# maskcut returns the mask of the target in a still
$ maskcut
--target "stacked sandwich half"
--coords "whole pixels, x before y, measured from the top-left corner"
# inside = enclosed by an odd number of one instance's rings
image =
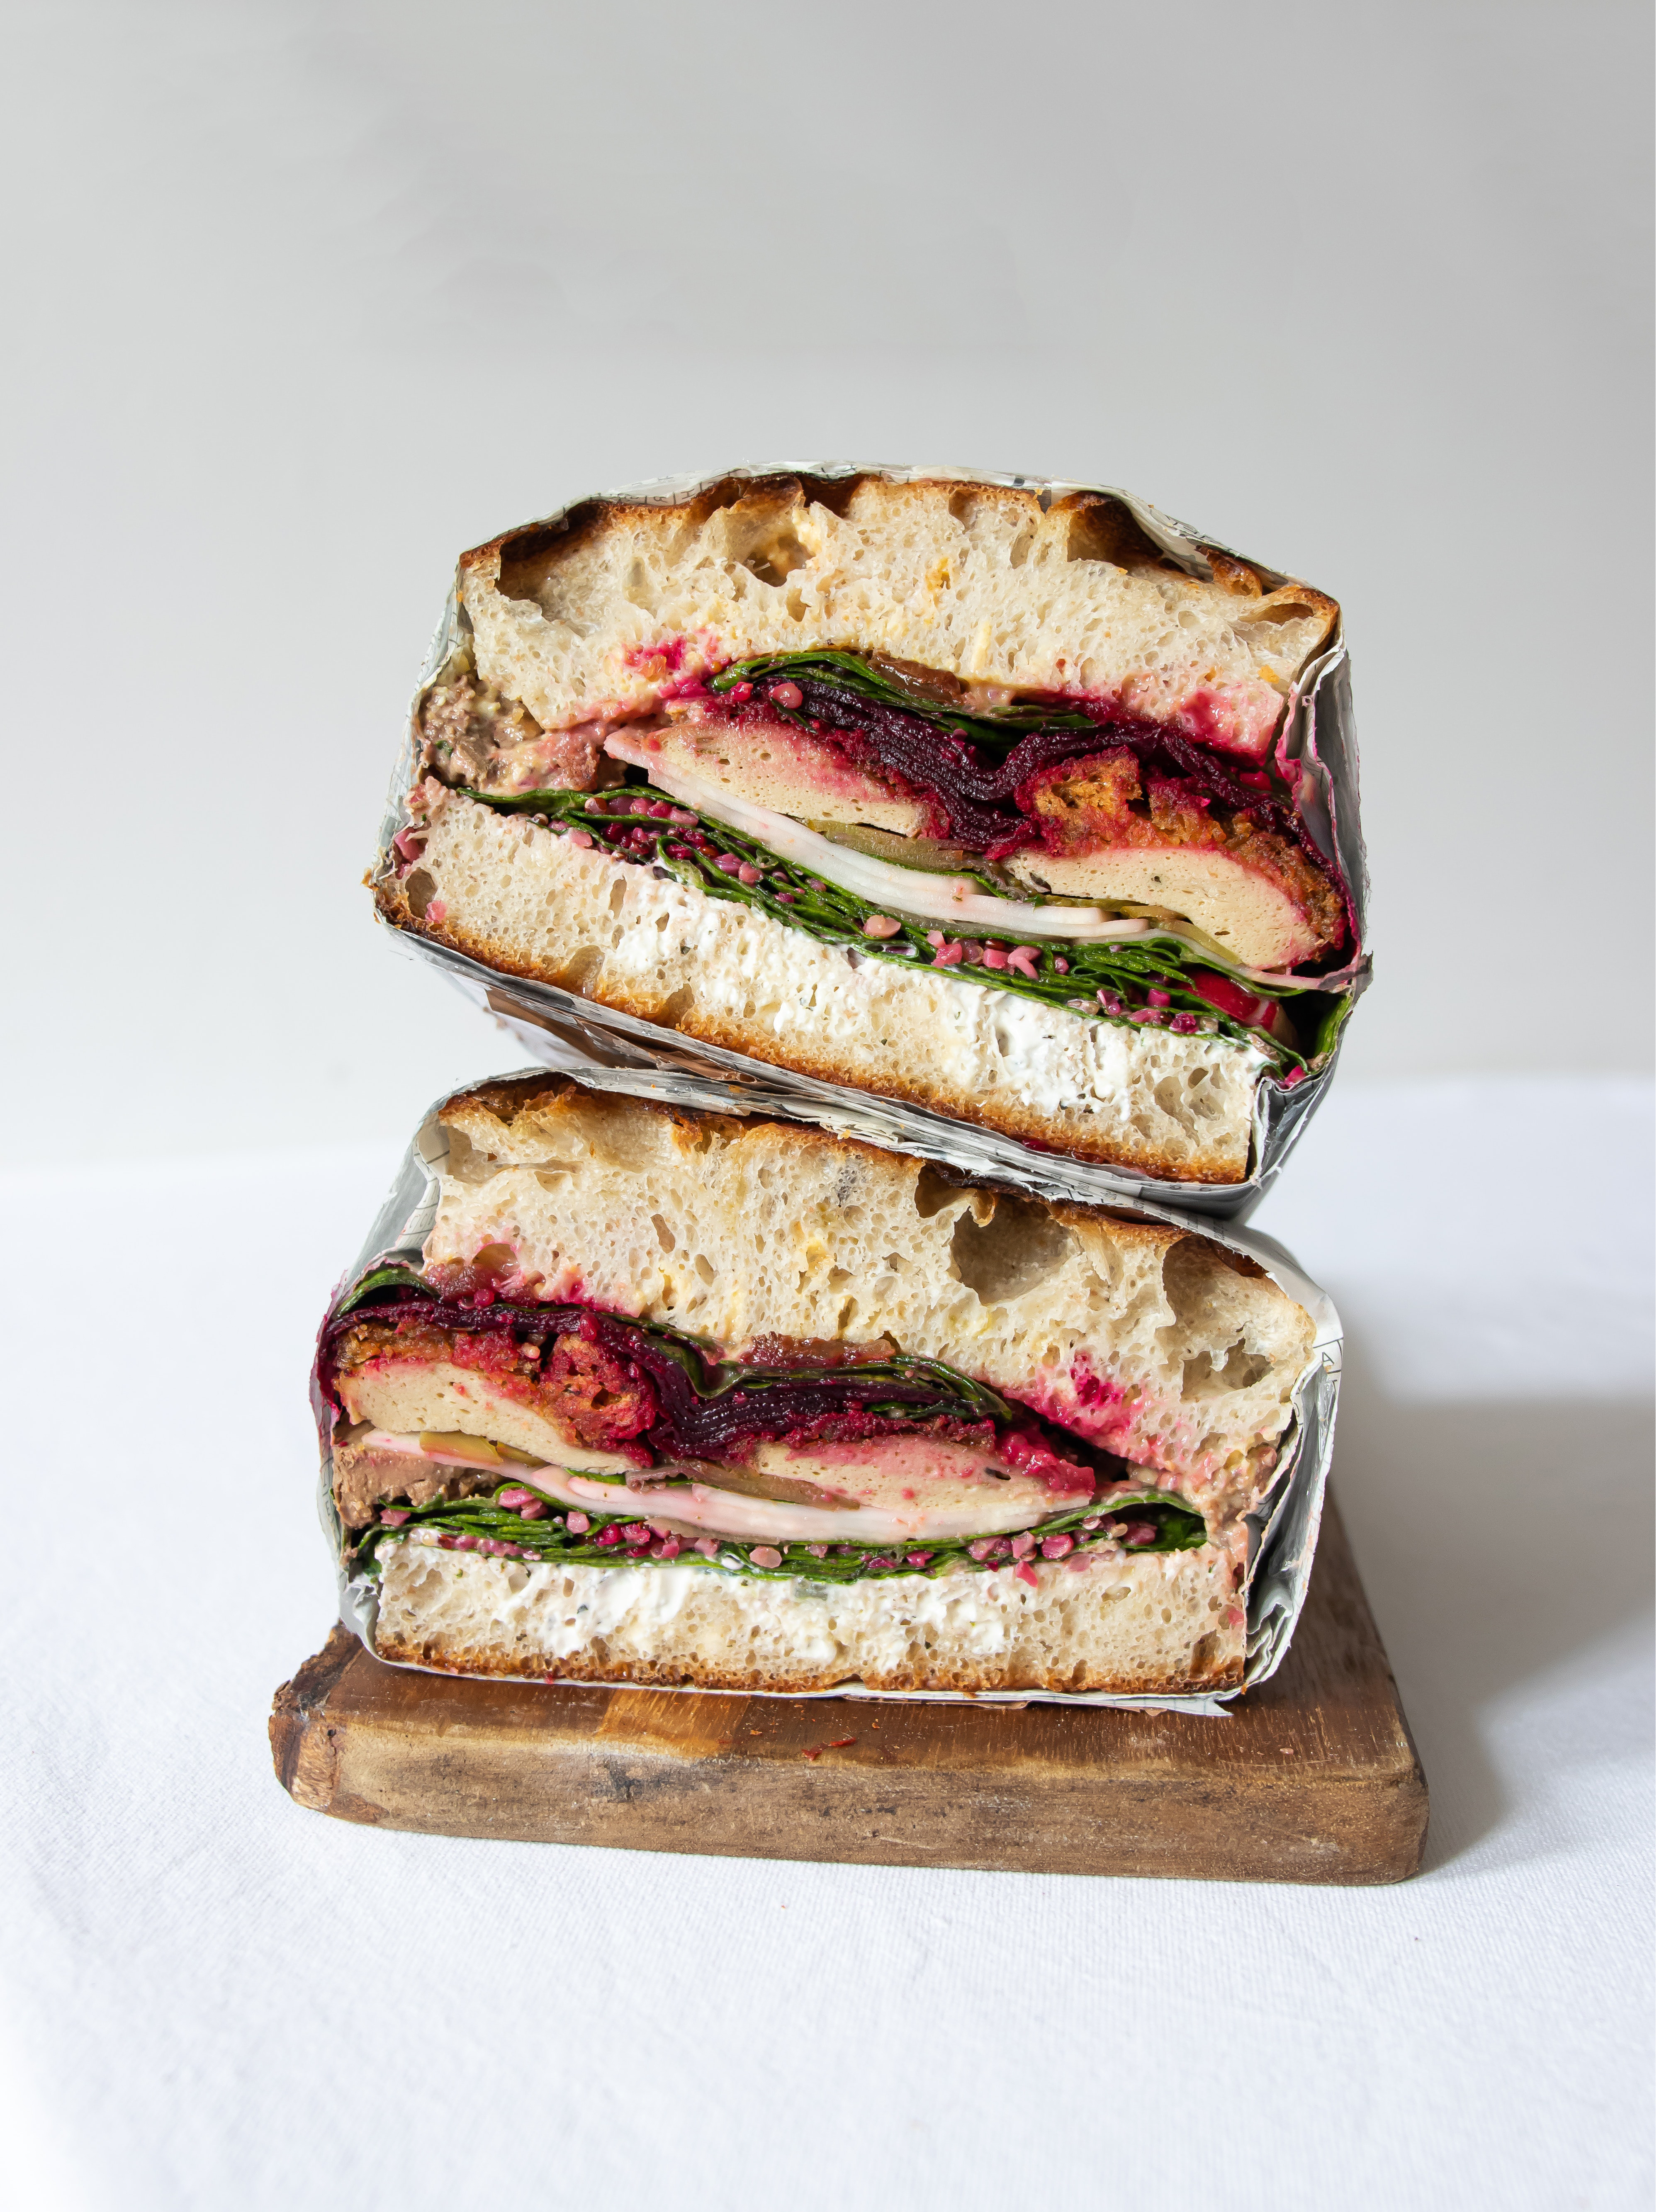
[[[685,1040],[1176,1188],[1246,1184],[1261,1092],[1283,1097],[1324,1072],[1363,977],[1357,827],[1345,866],[1335,725],[1312,738],[1315,677],[1341,678],[1332,600],[1173,531],[1116,495],[848,473],[732,479],[661,499],[598,501],[464,556],[439,664],[418,699],[398,822],[375,877],[382,916],[423,946],[647,1026],[662,1048]]]
[[[1358,902],[1342,864],[1341,776],[1309,741],[1318,656],[1329,665],[1337,610],[1319,593],[1193,541],[1121,496],[844,470],[763,477],[595,503],[466,556],[374,883],[382,916],[481,996],[539,991],[560,1073],[478,1085],[438,1108],[410,1152],[412,1178],[337,1295],[320,1335],[314,1393],[349,1614],[384,1659],[470,1674],[779,1691],[1200,1697],[1239,1687],[1281,1650],[1312,1542],[1334,1391],[1333,1317],[1280,1255],[1182,1216],[1186,1192],[1261,1183],[1261,1091],[1322,1082],[1364,969]],[[1158,1178],[1175,1206],[1125,1198],[1127,1176]],[[975,1172],[964,1130],[995,1140],[996,1173]]]

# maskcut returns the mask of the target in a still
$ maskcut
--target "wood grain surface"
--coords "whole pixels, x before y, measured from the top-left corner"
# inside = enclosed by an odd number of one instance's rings
[[[1226,1719],[1033,1705],[1024,1709],[768,1698],[454,1680],[382,1665],[342,1627],[276,1695],[269,1727],[276,1774],[299,1805],[352,1822],[435,1833],[771,1858],[1105,1875],[1377,1885],[1409,1877],[1419,1865],[1428,1810],[1425,1781],[1338,1514],[1329,1503],[1306,1606],[1291,1653],[1273,1680],[1240,1699]]]

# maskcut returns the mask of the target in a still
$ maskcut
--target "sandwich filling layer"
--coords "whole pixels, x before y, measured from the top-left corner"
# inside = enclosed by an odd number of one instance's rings
[[[1202,1518],[1163,1493],[1126,1481],[1104,1486],[1088,1504],[1065,1513],[1025,1506],[1032,1524],[1008,1532],[972,1533],[973,1515],[913,1512],[917,1528],[906,1533],[900,1516],[872,1512],[872,1527],[854,1541],[859,1517],[854,1511],[781,1506],[674,1477],[640,1487],[544,1467],[456,1499],[439,1498],[422,1506],[383,1505],[356,1540],[356,1563],[372,1570],[385,1544],[410,1541],[486,1556],[613,1566],[701,1557],[731,1572],[837,1583],[899,1572],[932,1575],[1036,1567],[1042,1559],[1118,1559],[1130,1553],[1189,1551],[1206,1541]],[[929,1519],[966,1522],[960,1532],[918,1533]],[[720,1523],[764,1522],[770,1517],[781,1525],[728,1530]]]
[[[1209,1030],[1267,1048],[1273,1066],[1292,1080],[1329,1053],[1348,1002],[1345,990],[1318,988],[1353,941],[1346,890],[1295,809],[1297,763],[1246,764],[1176,731],[1093,702],[978,696],[937,672],[846,652],[822,652],[740,664],[663,686],[656,704],[629,717],[550,731],[483,682],[463,655],[424,700],[421,769],[396,861],[404,877],[416,874],[429,822],[448,793],[538,819],[626,860],[661,868],[715,898],[746,900],[792,927],[912,964],[946,967],[991,987],[1040,996],[1078,1018]]]
[[[405,1268],[371,1274],[325,1332],[319,1376],[331,1419],[333,1500],[351,1549],[369,1571],[386,1534],[503,1556],[671,1559],[690,1548],[734,1571],[797,1571],[838,1581],[867,1571],[963,1570],[1108,1546],[1183,1549],[1205,1541],[1205,1522],[1170,1484],[1065,1433],[941,1363],[902,1355],[890,1342],[757,1344],[744,1363],[724,1362],[677,1333],[578,1306],[477,1306],[445,1298]]]

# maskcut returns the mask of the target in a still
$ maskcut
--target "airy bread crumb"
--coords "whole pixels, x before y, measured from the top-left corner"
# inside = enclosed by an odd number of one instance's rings
[[[590,1092],[566,1078],[532,1077],[475,1087],[441,1109],[451,1151],[425,1255],[428,1268],[468,1266],[483,1252],[507,1255],[540,1300],[580,1297],[600,1307],[693,1334],[736,1357],[761,1338],[862,1341],[885,1336],[904,1352],[944,1362],[1138,1464],[1167,1471],[1217,1530],[1252,1503],[1272,1466],[1316,1333],[1310,1316],[1261,1272],[1204,1237],[1090,1209],[959,1186],[917,1160],[802,1125],[678,1111],[628,1097]]]
[[[748,905],[722,900],[454,794],[435,811],[418,868],[377,886],[381,909],[393,923],[436,938],[504,974],[536,977],[638,1018],[768,1063],[908,1103],[1133,1173],[1205,1184],[1240,1183],[1249,1173],[1255,1086],[1270,1061],[1258,1048],[1211,1036],[1102,1022],[928,967],[908,969],[823,942]]]
[[[712,666],[762,653],[835,645],[914,661],[975,684],[1104,698],[1152,720],[1267,732],[1277,720],[1292,681],[1333,629],[1338,610],[1326,595],[1297,582],[1270,589],[1251,565],[1207,547],[1208,577],[1189,575],[1159,550],[1121,498],[1082,490],[1060,495],[966,480],[894,481],[873,471],[840,480],[793,475],[727,480],[681,500],[592,501],[558,526],[514,531],[463,556],[459,586],[482,677],[524,702],[544,726],[564,726],[610,713],[642,711],[688,664]]]
[[[1214,1549],[1097,1561],[1079,1572],[1062,1561],[1036,1565],[1029,1582],[1012,1569],[945,1576],[902,1575],[844,1584],[759,1579],[681,1562],[616,1568],[527,1564],[395,1541],[381,1546],[382,1580],[374,1649],[383,1659],[470,1674],[799,1693],[860,1681],[872,1689],[1146,1693],[1203,1692],[1235,1686],[1243,1679],[1244,1627],[1228,1562]]]

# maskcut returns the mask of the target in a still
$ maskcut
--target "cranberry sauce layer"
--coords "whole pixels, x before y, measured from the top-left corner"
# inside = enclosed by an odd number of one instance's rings
[[[589,1448],[621,1453],[641,1466],[690,1461],[740,1464],[763,1443],[854,1443],[917,1431],[990,1449],[1057,1490],[1073,1491],[1116,1474],[1116,1463],[1071,1437],[1048,1434],[1038,1418],[938,1364],[896,1353],[853,1360],[818,1358],[811,1346],[793,1346],[788,1367],[721,1364],[668,1332],[577,1305],[477,1307],[425,1296],[398,1293],[339,1316],[325,1327],[319,1357],[319,1381],[325,1402],[338,1406],[337,1376],[377,1362],[447,1364],[474,1370],[491,1389],[562,1426]]]

